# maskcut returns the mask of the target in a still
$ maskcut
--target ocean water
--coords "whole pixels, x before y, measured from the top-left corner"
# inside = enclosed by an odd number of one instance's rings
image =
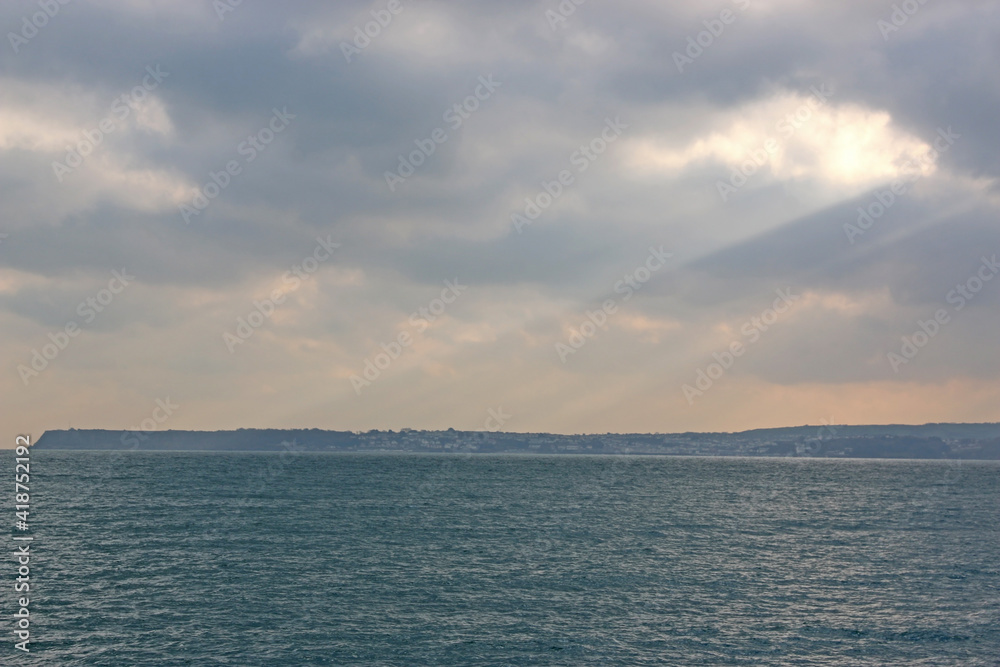
[[[32,654],[13,650],[13,591],[5,584],[3,665],[400,665],[999,665],[1000,655],[1000,467],[995,463],[793,459],[357,454],[285,454],[60,452],[32,451]],[[8,558],[4,581],[15,577],[15,562]],[[13,475],[13,456],[1,458]]]

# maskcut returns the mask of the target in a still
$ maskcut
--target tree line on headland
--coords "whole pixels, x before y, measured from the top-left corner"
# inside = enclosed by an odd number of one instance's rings
[[[447,453],[627,454],[664,455],[942,459],[969,459],[1000,460],[1000,424],[947,424],[860,426],[806,426],[755,430],[732,433],[622,434],[585,434],[571,435],[485,431],[370,430],[366,432],[311,429],[240,429],[233,431],[190,431],[172,430],[139,432],[92,429],[51,430],[44,433],[33,448],[48,450],[223,451],[406,452]]]

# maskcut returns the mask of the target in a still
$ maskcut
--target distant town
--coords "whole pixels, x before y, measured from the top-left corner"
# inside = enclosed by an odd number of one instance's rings
[[[1000,423],[864,426],[825,425],[753,430],[733,433],[619,434],[592,434],[568,435],[479,431],[375,430],[362,432],[309,429],[241,429],[233,431],[126,431],[70,429],[46,431],[33,448],[44,450],[225,451],[392,452],[494,454],[554,454],[806,457],[1000,460]]]

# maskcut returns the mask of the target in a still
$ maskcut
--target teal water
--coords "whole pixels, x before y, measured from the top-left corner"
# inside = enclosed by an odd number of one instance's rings
[[[32,451],[32,653],[26,657],[12,649],[14,591],[6,585],[2,664],[55,665],[1000,665],[1000,467],[995,463],[789,459],[712,459],[635,457],[379,455],[57,452]],[[3,577],[13,580],[15,566],[10,559]],[[4,464],[13,474],[13,456],[5,451]]]

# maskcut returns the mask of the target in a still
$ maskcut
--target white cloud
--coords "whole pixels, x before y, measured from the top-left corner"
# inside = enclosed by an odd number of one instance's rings
[[[821,104],[815,97],[798,93],[782,92],[718,115],[714,128],[687,142],[666,141],[653,134],[630,141],[628,164],[639,173],[657,172],[666,176],[675,175],[686,169],[714,162],[724,165],[726,175],[757,155],[760,171],[779,181],[809,180],[833,187],[847,187],[857,192],[901,176],[906,164],[928,158],[932,153],[931,145],[894,125],[889,112],[868,109],[852,104],[837,105],[833,99]],[[934,164],[922,164],[918,167],[925,177],[936,170]],[[769,154],[766,149],[770,140],[774,149]]]
[[[21,160],[13,151],[30,151],[53,165],[38,182],[49,217],[61,218],[72,212],[90,208],[97,203],[111,201],[135,210],[156,211],[176,206],[188,197],[192,185],[174,169],[150,166],[138,151],[137,138],[151,135],[166,143],[174,138],[174,127],[166,106],[154,93],[147,93],[143,99],[126,103],[118,96],[76,87],[67,89],[55,86],[4,79],[0,87],[0,160]],[[55,164],[71,167],[68,172]]]

